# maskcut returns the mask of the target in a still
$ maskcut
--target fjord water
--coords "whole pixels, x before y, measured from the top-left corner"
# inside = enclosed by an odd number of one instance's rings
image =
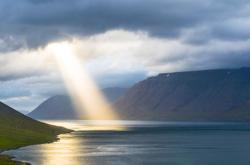
[[[194,123],[172,122],[136,122],[128,121],[118,122],[126,127],[126,129],[116,129],[112,126],[112,122],[99,121],[96,125],[96,122],[77,121],[45,121],[51,124],[60,125],[76,130],[76,131],[68,134],[60,135],[60,140],[53,143],[30,146],[5,152],[5,153],[16,157],[17,160],[22,160],[37,165],[153,165],[157,164],[168,165],[223,165],[221,164],[233,165],[237,164],[241,165],[250,164],[250,123]]]

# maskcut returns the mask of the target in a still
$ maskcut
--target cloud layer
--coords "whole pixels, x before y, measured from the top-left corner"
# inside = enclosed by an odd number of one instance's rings
[[[151,35],[166,38],[180,38],[184,37],[186,42],[205,42],[212,39],[235,40],[249,39],[250,35],[250,20],[249,22],[250,6],[249,1],[245,0],[224,0],[220,1],[212,0],[156,0],[152,1],[148,0],[129,0],[125,1],[121,0],[76,0],[72,1],[64,0],[47,0],[43,1],[37,0],[26,0],[20,1],[6,0],[0,2],[0,13],[1,23],[0,35],[2,39],[8,43],[9,37],[20,40],[14,44],[9,43],[9,48],[3,48],[9,50],[11,48],[16,49],[23,46],[34,47],[38,47],[42,45],[46,45],[49,41],[64,38],[74,35],[79,36],[85,36],[103,32],[115,29],[123,29],[131,31],[135,31],[139,30],[146,31]]]

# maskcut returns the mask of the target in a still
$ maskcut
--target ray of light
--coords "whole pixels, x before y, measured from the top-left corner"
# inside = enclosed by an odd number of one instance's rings
[[[78,114],[85,118],[94,120],[109,119],[117,119],[117,117],[112,111],[110,106],[106,103],[105,99],[100,92],[100,91],[94,82],[86,72],[83,67],[79,59],[75,56],[71,47],[69,43],[64,42],[62,43],[54,43],[49,45],[49,47],[53,52],[55,58],[67,88],[78,110]]]
[[[47,46],[55,58],[56,62],[64,80],[66,86],[77,110],[77,115],[81,118],[92,120],[119,120],[119,118],[111,106],[107,102],[105,98],[96,84],[85,70],[82,64],[75,54],[73,49],[70,44],[66,42],[60,43],[53,43]]]

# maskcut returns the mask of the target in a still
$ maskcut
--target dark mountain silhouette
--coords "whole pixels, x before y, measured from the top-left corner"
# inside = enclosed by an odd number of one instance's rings
[[[72,102],[69,96],[63,95],[58,95],[51,97],[42,103],[34,110],[30,113],[27,115],[33,118],[42,119],[77,119],[78,117],[75,112],[75,110]],[[103,89],[103,93],[109,102],[112,103],[117,100],[120,96],[124,94],[127,89],[125,88],[115,87],[111,87],[113,88],[105,88]]]
[[[63,95],[58,95],[51,97],[46,100],[40,104],[37,108],[27,115],[33,118],[42,119],[62,119],[66,118],[69,119],[73,119],[77,117],[76,113],[75,115],[74,107],[70,99],[70,97]]]
[[[242,68],[238,69],[221,69],[213,70],[195,71],[171,73],[159,74],[158,76],[152,77],[138,83],[128,90],[125,95],[118,100],[115,105],[121,115],[124,119],[149,120],[167,120],[202,121],[250,121],[250,68]]]

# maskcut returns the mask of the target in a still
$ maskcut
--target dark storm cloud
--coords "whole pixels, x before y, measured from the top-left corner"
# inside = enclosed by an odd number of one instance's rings
[[[0,38],[6,36],[12,36],[25,42],[30,47],[35,47],[43,45],[52,40],[63,38],[69,35],[79,35],[84,36],[102,32],[112,29],[126,29],[134,31],[141,30],[146,31],[150,34],[158,37],[177,38],[187,29],[194,29],[203,25],[208,28],[213,38],[241,38],[245,39],[250,37],[249,33],[246,35],[239,31],[232,34],[223,30],[229,28],[222,25],[215,27],[220,23],[226,20],[234,18],[245,18],[249,16],[248,10],[249,2],[244,0],[223,0],[219,1],[213,0],[152,0],[126,0],[76,0],[72,1],[66,0],[47,0],[43,1],[37,0],[26,0],[20,1],[6,0],[0,2],[0,16],[1,20]],[[192,40],[192,38],[186,40]]]

